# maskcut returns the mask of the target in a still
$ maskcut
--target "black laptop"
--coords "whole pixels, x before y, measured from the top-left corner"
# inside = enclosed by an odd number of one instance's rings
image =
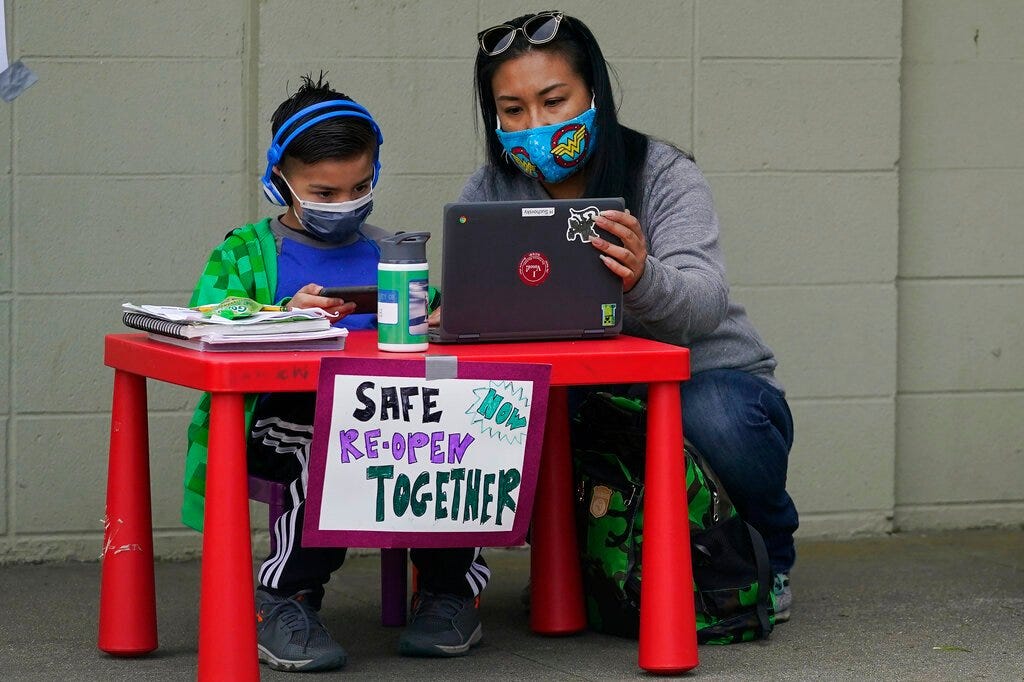
[[[440,327],[430,329],[429,341],[440,343],[602,338],[618,335],[622,325],[622,281],[605,266],[590,241],[595,235],[619,244],[619,239],[595,226],[593,218],[605,209],[624,210],[621,197],[571,200],[541,200],[447,204],[444,209]]]

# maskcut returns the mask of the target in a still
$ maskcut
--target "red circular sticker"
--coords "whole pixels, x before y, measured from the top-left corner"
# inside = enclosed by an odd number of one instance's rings
[[[526,284],[532,286],[538,286],[546,280],[550,271],[550,264],[548,258],[539,252],[530,252],[523,256],[519,263],[518,270],[520,279]]]

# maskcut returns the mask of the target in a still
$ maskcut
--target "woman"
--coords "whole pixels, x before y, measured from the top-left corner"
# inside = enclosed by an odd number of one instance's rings
[[[624,282],[624,332],[690,348],[692,379],[681,386],[686,437],[701,450],[726,487],[740,514],[764,535],[775,579],[778,621],[788,620],[791,600],[788,574],[796,558],[792,535],[798,525],[797,511],[785,488],[788,456],[792,443],[792,418],[779,382],[774,378],[775,357],[748,320],[744,308],[730,300],[710,188],[690,155],[618,123],[607,65],[595,37],[581,21],[557,11],[522,16],[481,32],[475,67],[476,95],[486,135],[487,163],[466,182],[459,201],[484,201],[622,196],[627,211],[604,211],[595,224],[622,240],[622,247],[600,238],[590,240],[606,266]]]

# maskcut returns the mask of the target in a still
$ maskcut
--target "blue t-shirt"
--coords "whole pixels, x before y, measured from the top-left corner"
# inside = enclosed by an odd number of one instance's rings
[[[278,279],[275,301],[292,296],[305,285],[313,281],[327,287],[376,284],[379,258],[379,249],[376,244],[361,234],[354,243],[343,245],[336,245],[316,240],[303,233],[291,229],[274,219],[270,224],[278,245]],[[350,314],[334,324],[352,330],[376,329],[376,314]]]

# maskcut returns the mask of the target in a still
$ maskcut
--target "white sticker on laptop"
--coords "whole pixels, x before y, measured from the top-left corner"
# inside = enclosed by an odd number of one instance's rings
[[[555,207],[525,207],[521,209],[521,217],[544,217],[553,216],[555,213]]]
[[[599,236],[594,227],[594,219],[598,216],[600,212],[598,208],[594,206],[589,206],[585,208],[578,210],[570,208],[566,237],[567,241],[571,242],[578,237],[582,243],[588,243],[594,238]]]

